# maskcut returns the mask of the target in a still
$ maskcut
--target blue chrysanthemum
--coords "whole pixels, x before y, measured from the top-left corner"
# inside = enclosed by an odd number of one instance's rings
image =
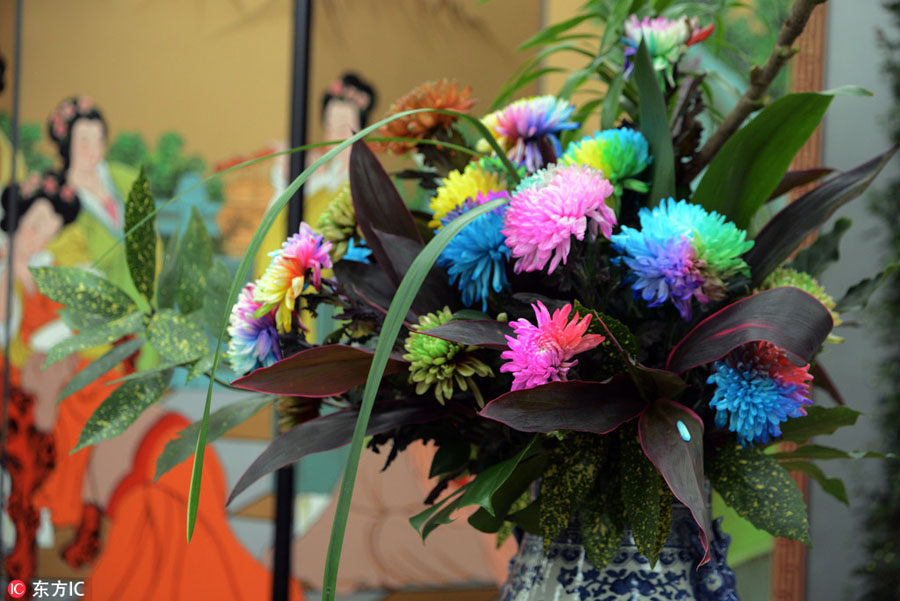
[[[367,247],[364,241],[357,243],[351,237],[348,242],[347,249],[343,255],[342,260],[369,264],[372,251]]]
[[[462,294],[463,303],[468,307],[480,301],[483,310],[487,310],[487,299],[491,291],[500,292],[510,286],[505,272],[511,251],[502,232],[505,206],[476,218],[454,237],[441,253],[437,261],[438,265],[447,269],[451,284],[457,284]],[[508,195],[504,192],[500,193],[491,192],[486,195],[479,194],[476,199],[467,201],[459,210],[463,212],[473,207]],[[459,215],[452,216],[447,214],[447,223]]]
[[[669,198],[653,209],[643,208],[639,211],[640,231],[623,225],[620,233],[611,237],[614,248],[621,254],[620,261],[625,263],[631,270],[627,277],[635,292],[652,306],[657,306],[669,299],[675,304],[684,319],[691,319],[691,296],[704,303],[723,298],[726,288],[724,280],[739,274],[749,275],[749,269],[741,257],[754,243],[746,240],[746,233],[715,212],[710,213],[701,207],[682,200],[677,202]]]
[[[768,342],[754,342],[743,345],[721,360],[713,363],[713,372],[706,382],[717,386],[710,404],[716,411],[716,424],[736,433],[743,445],[755,442],[768,443],[771,439],[781,436],[780,424],[789,418],[806,415],[805,406],[810,404],[808,381],[812,379],[808,372],[808,366],[800,367],[793,365],[782,350]]]

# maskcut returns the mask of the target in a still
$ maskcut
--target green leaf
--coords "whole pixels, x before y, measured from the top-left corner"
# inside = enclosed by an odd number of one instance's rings
[[[211,371],[214,360],[214,356],[212,353],[208,353],[193,363],[189,369],[186,378],[186,383],[188,383],[197,377]]]
[[[600,53],[604,52],[613,45],[618,42],[618,35],[627,17],[631,11],[631,0],[616,0],[616,1],[611,13],[605,21],[604,28],[599,47]]]
[[[593,16],[592,14],[582,14],[544,28],[519,46],[519,50],[524,50],[549,43],[555,40],[557,37]]]
[[[271,404],[273,398],[269,396],[252,396],[232,403],[210,414],[207,438],[209,442],[215,441],[229,431],[254,415],[264,407]],[[190,458],[194,451],[201,424],[197,421],[178,433],[178,437],[168,442],[157,460],[154,481],[182,462]]]
[[[203,317],[206,325],[211,332],[217,332],[222,324],[222,316],[231,310],[227,306],[228,293],[232,278],[227,268],[222,262],[217,260],[208,274],[206,299],[203,308]]]
[[[624,82],[624,72],[618,73],[610,84],[606,96],[603,101],[601,112],[601,129],[605,130],[613,128],[620,112],[620,99]]]
[[[496,532],[509,517],[508,514],[524,509],[530,499],[530,493],[529,486],[543,474],[546,465],[547,455],[542,453],[523,460],[501,486],[497,488],[491,497],[492,513],[481,506],[469,519],[469,523],[477,529],[486,532]],[[517,502],[524,495],[527,501],[517,506]]]
[[[850,288],[843,297],[837,303],[834,310],[839,313],[843,313],[863,310],[867,305],[870,297],[881,285],[888,278],[900,267],[900,263],[895,262],[886,266],[883,271],[874,277],[865,279]]]
[[[179,314],[172,310],[164,310],[153,316],[147,328],[148,340],[162,357],[175,364],[182,364],[191,362],[198,359],[207,352],[207,341],[204,332],[193,320]]]
[[[609,564],[615,557],[622,545],[623,529],[621,525],[615,523],[607,513],[594,504],[590,504],[580,510],[580,530],[586,556],[596,569],[601,570]],[[548,545],[545,538],[545,549]]]
[[[657,525],[658,529],[656,537],[656,542],[650,557],[658,558],[671,532],[672,524],[672,508],[674,497],[661,474],[657,478],[659,493],[659,521]],[[651,561],[651,568],[655,563]]]
[[[521,451],[511,458],[491,466],[479,473],[469,487],[463,499],[463,506],[477,505],[495,516],[496,512],[492,502],[493,495],[507,480],[512,474],[517,466],[531,451],[539,437],[535,436]]]
[[[658,78],[645,43],[642,41],[635,57],[634,78],[639,92],[640,102],[640,129],[649,142],[653,159],[652,168],[653,185],[650,192],[649,201],[650,206],[655,206],[663,199],[675,196],[674,152],[664,98],[660,88]]]
[[[410,518],[410,523],[416,531],[418,531],[424,540],[438,526],[452,522],[451,516],[453,512],[462,506],[463,493],[467,490],[469,485],[461,487],[443,499],[427,509]]]
[[[115,342],[126,335],[139,333],[143,328],[144,314],[136,312],[105,323],[93,329],[84,331],[76,335],[64,339],[52,347],[48,354],[44,365],[45,369],[50,365],[77,351],[96,347]]]
[[[847,459],[874,458],[886,458],[885,454],[873,451],[846,451],[831,447],[813,444],[809,444],[798,447],[792,451],[774,453],[770,455],[777,460],[787,460],[791,461],[808,460]]]
[[[786,472],[775,459],[752,447],[744,448],[737,444],[726,444],[715,453],[708,470],[712,485],[730,507],[757,527],[773,535],[794,539],[809,544],[807,510],[802,494]]]
[[[465,439],[457,438],[441,445],[435,453],[430,467],[429,478],[433,478],[452,471],[463,465],[470,458],[471,450],[470,444]]]
[[[95,328],[107,322],[109,318],[93,314],[85,313],[72,309],[61,309],[56,312],[66,326],[75,331],[81,331]]]
[[[141,348],[145,341],[144,337],[136,337],[113,347],[105,354],[92,362],[72,377],[63,389],[58,398],[57,403],[87,386],[118,365]]]
[[[558,446],[550,451],[544,472],[540,492],[540,508],[539,523],[545,552],[549,549],[550,545],[569,524],[572,518],[588,499],[593,488],[603,459],[602,446],[604,439],[588,434],[570,433]]]
[[[815,130],[834,96],[818,93],[799,93],[787,95],[772,102],[727,141],[713,159],[692,197],[692,201],[710,211],[716,211],[735,223],[740,229],[747,229],[754,214],[768,199],[787,171],[793,158]]]
[[[180,234],[177,227],[166,242],[163,254],[163,259],[158,278],[156,291],[157,297],[157,306],[161,309],[171,309],[175,307],[175,299],[177,292],[179,269],[178,257]]]
[[[844,504],[849,506],[849,501],[845,486],[843,481],[837,478],[830,478],[816,465],[807,461],[798,461],[794,462],[782,462],[781,467],[789,472],[792,471],[799,471],[806,474],[816,481],[822,488],[827,493],[831,495]]]
[[[191,217],[184,235],[180,243],[177,255],[179,265],[176,292],[176,298],[179,308],[183,314],[189,314],[201,309],[205,302],[207,290],[207,275],[212,267],[212,245],[205,225],[197,210],[193,207]]]
[[[129,193],[125,208],[125,231],[132,231],[125,241],[126,258],[131,278],[136,288],[150,303],[153,299],[156,272],[156,234],[152,215],[155,209],[155,205],[144,170],[143,165]]]
[[[638,550],[651,562],[651,567],[655,565],[658,554],[658,532],[660,528],[660,488],[658,484],[660,477],[659,473],[643,452],[636,428],[631,426],[620,428],[621,444],[621,490],[625,522],[632,531]]]
[[[831,264],[838,261],[840,256],[839,247],[841,239],[851,226],[852,220],[842,217],[835,222],[831,232],[819,236],[813,244],[799,252],[789,266],[798,271],[804,272],[815,278],[819,277]]]
[[[40,292],[55,302],[64,305],[70,310],[110,318],[122,317],[135,310],[135,303],[125,292],[104,278],[88,271],[70,267],[38,267],[30,269]]]
[[[831,434],[841,427],[854,425],[861,413],[847,407],[823,407],[814,405],[807,408],[807,415],[790,419],[781,424],[782,437],[772,443],[784,441],[803,443],[816,435]]]
[[[77,445],[72,451],[73,453],[83,448],[116,436],[125,431],[140,415],[148,407],[159,399],[169,382],[172,374],[171,370],[164,372],[155,372],[138,379],[131,380],[118,386],[95,411],[88,420],[82,431]]]

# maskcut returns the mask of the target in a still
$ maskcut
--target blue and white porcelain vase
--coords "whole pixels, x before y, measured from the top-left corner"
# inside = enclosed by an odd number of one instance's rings
[[[735,589],[735,575],[724,561],[731,538],[720,531],[718,520],[714,525],[711,547],[711,561],[696,569],[703,552],[697,528],[688,509],[677,503],[673,508],[673,527],[655,566],[651,568],[648,560],[638,552],[632,534],[626,530],[619,553],[605,568],[597,569],[587,560],[577,525],[573,525],[552,543],[548,553],[544,554],[542,537],[525,533],[517,554],[511,562],[509,577],[501,592],[500,601],[739,601]]]

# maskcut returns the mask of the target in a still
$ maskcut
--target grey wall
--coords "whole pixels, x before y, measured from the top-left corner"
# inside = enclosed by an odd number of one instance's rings
[[[826,117],[824,127],[824,164],[839,169],[851,168],[885,149],[890,145],[886,123],[887,113],[893,102],[887,82],[881,74],[882,52],[878,47],[876,33],[879,27],[893,27],[880,0],[832,0],[828,5],[826,87],[833,88],[847,84],[861,85],[875,93],[873,98],[836,97]],[[808,554],[807,601],[849,601],[856,598],[853,571],[864,559],[862,544],[865,535],[861,528],[868,490],[878,484],[880,471],[875,460],[822,463],[827,473],[845,479],[852,502],[849,509],[812,484],[810,496],[812,548]],[[839,333],[847,339],[843,344],[829,346],[822,360],[851,406],[866,413],[852,431],[841,431],[821,442],[847,449],[877,448],[879,440],[876,417],[879,388],[877,369],[880,357],[877,341],[877,323],[873,314],[850,316],[861,322],[861,329],[841,328]],[[821,279],[825,287],[837,299],[852,284],[873,273],[884,260],[885,248],[884,229],[868,211],[869,193],[838,213],[853,220],[853,227],[845,237],[841,248],[842,260]],[[900,173],[900,162],[895,159],[875,182],[873,189],[882,188]],[[816,402],[831,403],[821,398]]]

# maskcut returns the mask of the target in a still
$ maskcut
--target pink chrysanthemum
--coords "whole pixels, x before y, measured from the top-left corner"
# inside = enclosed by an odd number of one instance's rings
[[[546,185],[528,186],[527,179],[513,197],[505,216],[505,226],[503,230],[513,258],[519,259],[515,266],[515,272],[542,270],[549,263],[548,273],[552,273],[560,263],[565,264],[570,250],[572,237],[582,241],[587,231],[594,240],[600,232],[608,240],[617,222],[615,212],[604,202],[613,194],[614,186],[598,171],[585,166],[555,167]],[[539,172],[532,177],[547,180]]]
[[[323,236],[314,234],[306,222],[300,224],[299,232],[293,235],[284,242],[281,249],[269,254],[274,258],[258,282],[254,297],[264,308],[259,312],[268,311],[277,306],[276,321],[280,331],[288,333],[291,329],[294,304],[297,298],[311,281],[317,291],[321,289],[321,270],[333,267],[329,254],[331,247],[331,241],[323,241]]]
[[[550,315],[546,307],[539,301],[532,306],[538,324],[534,324],[523,318],[510,323],[516,336],[506,336],[509,350],[503,352],[501,357],[510,361],[501,366],[500,371],[512,373],[514,377],[511,391],[535,387],[553,381],[565,381],[570,368],[577,364],[577,360],[571,360],[575,355],[594,348],[606,339],[601,335],[586,334],[592,315],[587,315],[582,318],[576,313],[570,322],[568,318],[573,308],[568,304]]]

